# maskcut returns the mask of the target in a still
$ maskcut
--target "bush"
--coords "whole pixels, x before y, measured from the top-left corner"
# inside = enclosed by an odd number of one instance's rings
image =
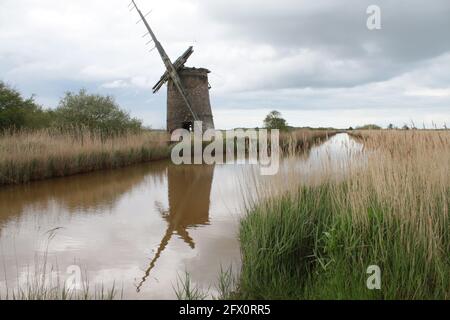
[[[2,82],[0,82],[0,130],[10,130],[27,128],[34,129],[44,128],[50,125],[51,119],[51,112],[44,110],[34,102],[34,98],[24,99],[19,92],[13,89]]]
[[[86,128],[92,132],[97,132],[108,136],[120,134],[131,131],[139,131],[142,126],[141,121],[131,117],[127,112],[123,111],[111,96],[103,96],[95,94],[88,94],[85,90],[81,90],[78,94],[68,92],[60,102],[58,107],[55,112],[56,116],[56,122],[57,126],[65,129],[69,128],[82,129]]]

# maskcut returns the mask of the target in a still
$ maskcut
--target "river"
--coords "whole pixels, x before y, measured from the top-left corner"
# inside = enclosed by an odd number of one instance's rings
[[[108,289],[114,282],[119,289],[123,288],[124,299],[174,299],[178,275],[183,276],[186,270],[196,286],[210,289],[212,293],[221,267],[239,269],[240,255],[238,236],[240,216],[244,213],[244,193],[254,187],[254,183],[244,181],[251,171],[254,176],[255,166],[232,164],[209,166],[176,166],[167,161],[143,164],[121,169],[37,182],[22,186],[0,187],[0,288],[14,288],[18,283],[23,284],[38,264],[42,263],[43,256],[47,255],[47,264],[55,266],[64,279],[64,271],[71,265],[80,266],[91,287],[102,284]],[[337,171],[341,162],[349,157],[353,151],[361,151],[363,147],[343,133],[320,145],[312,148],[309,153],[295,159],[296,167],[286,161],[281,162],[281,171],[294,170],[315,174],[324,169],[319,165],[322,159],[334,159]]]

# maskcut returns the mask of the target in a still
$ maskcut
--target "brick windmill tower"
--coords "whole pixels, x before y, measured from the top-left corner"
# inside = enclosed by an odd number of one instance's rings
[[[185,64],[194,51],[192,46],[179,58],[173,63],[156,37],[145,17],[137,6],[134,0],[132,0],[132,5],[137,11],[148,31],[147,35],[151,36],[150,42],[154,42],[155,46],[167,70],[153,88],[153,93],[157,93],[162,86],[167,82],[167,130],[170,132],[180,128],[191,130],[194,128],[194,121],[203,121],[203,131],[210,129],[214,129],[214,123],[209,94],[210,87],[208,79],[208,75],[210,71],[204,68],[191,68],[185,67]]]

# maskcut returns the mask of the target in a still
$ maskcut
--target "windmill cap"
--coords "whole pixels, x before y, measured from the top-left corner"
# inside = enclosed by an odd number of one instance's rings
[[[183,73],[198,74],[207,74],[211,73],[211,71],[205,68],[186,67],[185,67],[184,67],[179,71]]]

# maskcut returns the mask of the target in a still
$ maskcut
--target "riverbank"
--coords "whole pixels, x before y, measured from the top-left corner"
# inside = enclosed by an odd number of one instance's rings
[[[170,148],[168,142],[169,137],[166,133],[160,132],[143,131],[139,133],[129,133],[118,137],[104,138],[100,135],[87,132],[75,133],[63,133],[48,129],[37,131],[24,131],[11,134],[7,133],[0,136],[0,185],[27,183],[31,181],[68,176],[100,170],[118,168],[138,163],[164,159],[170,157]]]
[[[4,297],[7,292],[22,289],[26,292],[32,283],[24,282],[23,275],[36,266],[36,256],[40,257],[42,252],[46,252],[48,231],[54,230],[55,235],[48,247],[48,266],[54,264],[61,272],[61,280],[67,276],[64,271],[75,262],[83,271],[83,277],[91,280],[91,288],[98,286],[123,288],[123,296],[127,299],[176,299],[173,288],[177,281],[177,273],[191,272],[193,283],[213,284],[221,267],[228,269],[230,261],[234,263],[233,270],[240,270],[240,246],[237,238],[239,222],[232,213],[241,212],[244,205],[241,190],[236,183],[252,186],[251,180],[246,180],[246,171],[250,175],[258,166],[236,164],[209,166],[175,166],[169,159],[135,165],[116,170],[104,170],[57,179],[48,179],[40,182],[0,188],[0,238],[3,248],[0,264],[4,267],[0,281],[0,296]],[[317,150],[327,149],[327,143],[293,157],[297,163],[308,165],[314,161]],[[194,256],[193,264],[184,268],[185,260]],[[290,158],[285,156],[280,162],[280,170]],[[119,271],[113,275],[109,274],[112,269]],[[136,289],[137,284],[142,284],[138,293]],[[48,299],[48,294],[38,296]]]
[[[284,155],[292,155],[304,152],[305,151],[310,150],[313,146],[318,145],[326,141],[333,136],[341,132],[337,130],[321,130],[299,129],[294,129],[294,130],[282,132],[280,134],[280,148]]]
[[[166,159],[170,158],[171,147],[169,142],[171,137],[166,133],[159,131],[144,131],[126,134],[116,137],[104,138],[99,134],[94,134],[90,132],[66,133],[49,129],[37,131],[25,131],[13,133],[5,133],[0,136],[0,185],[20,184],[38,180],[69,176],[101,170],[119,168],[140,163]],[[281,134],[280,139],[281,148],[286,153],[300,152],[309,149],[314,145],[324,141],[336,133],[322,130],[311,130],[301,129]]]
[[[298,186],[293,184],[284,196],[266,199],[250,208],[247,215],[241,222],[240,235],[242,258],[242,268],[238,285],[238,296],[243,299],[448,299],[450,295],[448,288],[450,281],[450,263],[448,252],[450,246],[449,225],[450,189],[450,132],[416,131],[360,132],[366,150],[367,162],[364,166],[349,170],[344,179],[337,179],[333,176],[324,176],[318,184]],[[379,266],[381,271],[381,290],[369,290],[366,284],[370,275],[367,271],[370,266]]]

